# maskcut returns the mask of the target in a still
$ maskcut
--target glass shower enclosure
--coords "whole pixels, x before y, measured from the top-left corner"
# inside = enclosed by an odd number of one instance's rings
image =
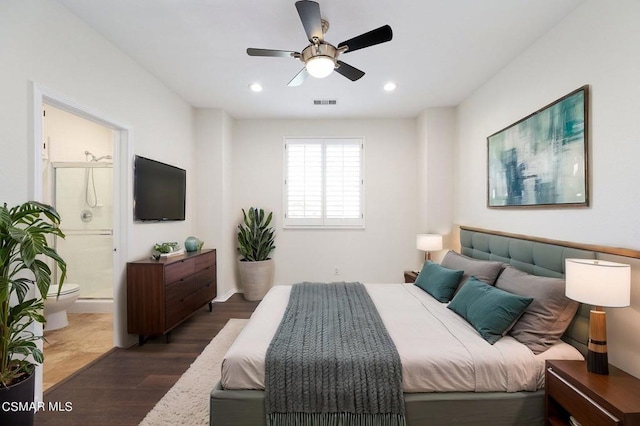
[[[80,299],[113,299],[113,169],[111,163],[101,162],[53,162],[53,173],[54,205],[61,217],[61,229],[67,238],[57,238],[55,242],[56,250],[67,263],[67,277],[65,283],[78,284],[80,289]],[[57,270],[54,282],[58,282]]]

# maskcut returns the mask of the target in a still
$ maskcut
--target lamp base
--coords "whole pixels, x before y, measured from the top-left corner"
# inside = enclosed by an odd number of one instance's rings
[[[589,337],[587,359],[587,370],[592,373],[605,375],[609,374],[608,365],[608,356],[606,334],[606,314],[601,307],[596,306],[595,309],[590,311],[590,322]]]
[[[602,353],[594,352],[589,350],[587,354],[587,370],[592,373],[604,375],[609,375],[608,362],[608,357],[607,352]]]

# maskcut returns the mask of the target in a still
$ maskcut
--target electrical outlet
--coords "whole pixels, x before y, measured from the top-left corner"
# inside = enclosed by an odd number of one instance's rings
[[[334,275],[338,276],[339,274],[339,268],[337,267],[335,267],[334,271]]]

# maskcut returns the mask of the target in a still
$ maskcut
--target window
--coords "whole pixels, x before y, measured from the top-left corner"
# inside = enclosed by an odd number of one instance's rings
[[[285,142],[285,157],[284,208],[285,214],[284,223],[286,227],[364,227],[363,200],[364,189],[363,172],[363,157],[364,143],[363,139],[299,139],[287,138]]]

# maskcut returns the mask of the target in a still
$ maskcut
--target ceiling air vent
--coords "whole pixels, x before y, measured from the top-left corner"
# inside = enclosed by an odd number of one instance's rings
[[[329,99],[325,100],[315,100],[313,101],[314,105],[335,105],[337,104],[337,100],[332,99]]]

